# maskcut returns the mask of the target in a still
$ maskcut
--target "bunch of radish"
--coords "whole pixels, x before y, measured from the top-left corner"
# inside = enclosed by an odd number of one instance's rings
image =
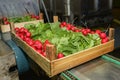
[[[108,42],[109,40],[109,39],[106,34],[106,33],[103,32],[99,30],[96,30],[96,33],[100,36],[101,40],[101,42],[102,44]]]
[[[61,22],[60,27],[62,28],[66,28],[66,30],[76,32],[80,32],[81,30],[77,28],[75,28],[77,27],[73,25],[65,22]]]
[[[8,17],[3,17],[2,20],[3,20],[3,24],[6,25],[10,24],[10,23],[7,18]]]
[[[43,43],[39,40],[34,40],[31,38],[31,34],[26,28],[22,27],[20,28],[16,27],[15,30],[17,36],[18,36],[30,46],[40,54],[44,56],[45,58],[46,56],[46,46],[49,44],[51,44],[49,40],[45,40],[45,42]],[[58,53],[57,58],[61,58],[65,56],[61,53]]]
[[[61,28],[65,28],[69,31],[78,32],[82,32],[82,34],[86,36],[87,35],[89,34],[87,33],[91,33],[91,34],[94,32],[90,30],[92,29],[86,28],[84,28],[80,29],[73,25],[65,22],[61,22],[60,26]]]
[[[31,34],[27,29],[23,27],[19,28],[16,27],[15,30],[17,36],[18,36],[30,46],[39,53],[43,55],[44,56],[46,56],[45,49],[44,47],[49,43],[44,42],[46,43],[43,44],[40,40],[34,40],[31,38]],[[43,46],[43,45],[44,45],[45,46]]]
[[[29,15],[32,17],[30,18],[33,18],[37,20],[41,19],[39,18],[41,17],[34,14]]]
[[[76,32],[80,32],[85,36],[87,36],[89,34],[98,34],[100,36],[101,40],[101,42],[102,44],[108,42],[109,40],[109,39],[106,34],[107,33],[105,33],[100,30],[92,30],[88,28],[84,28],[80,29],[73,25],[65,22],[61,22],[60,25],[61,28],[66,28],[66,30]]]

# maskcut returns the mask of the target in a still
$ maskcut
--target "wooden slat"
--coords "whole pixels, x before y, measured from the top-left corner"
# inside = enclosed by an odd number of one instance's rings
[[[25,24],[32,23],[37,24],[39,22],[43,22],[43,20],[34,20],[36,21],[31,21],[19,23],[15,23],[14,26],[17,27],[24,27]]]
[[[109,28],[109,38],[110,40],[114,39],[114,30],[115,32],[114,28]]]
[[[10,25],[9,24],[7,25],[1,25],[1,29],[2,33],[9,32],[10,30]]]
[[[39,15],[41,21],[42,20],[44,19],[43,14],[44,13],[40,13]]]
[[[53,16],[53,22],[58,22],[58,16]]]
[[[54,45],[48,45],[47,44],[46,49],[47,58],[51,61],[56,59],[56,49]]]
[[[14,27],[24,27],[25,24],[32,23],[37,24],[39,22],[44,22],[42,19],[40,20],[30,21],[26,22],[16,23],[14,23]],[[10,26],[13,26],[13,22],[12,21],[10,25],[1,25],[1,29],[2,33],[3,33],[11,31],[11,29],[14,30],[13,28],[10,28]]]

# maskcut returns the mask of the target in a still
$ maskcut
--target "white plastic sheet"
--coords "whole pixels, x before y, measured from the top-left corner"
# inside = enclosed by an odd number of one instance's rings
[[[23,16],[27,14],[36,14],[37,15],[39,11],[39,8],[37,0],[0,0],[0,18],[6,16],[6,17],[10,17]]]

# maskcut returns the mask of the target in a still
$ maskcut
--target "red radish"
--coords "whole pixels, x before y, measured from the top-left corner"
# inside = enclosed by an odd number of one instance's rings
[[[37,50],[35,46],[34,45],[30,46],[35,50]]]
[[[46,52],[42,52],[41,54],[45,57],[46,57]]]
[[[65,22],[60,23],[63,25],[61,26],[66,26],[68,24]]]
[[[107,43],[109,40],[109,38],[108,37],[105,38],[106,40]]]
[[[31,33],[30,32],[26,32],[26,37],[31,37]]]
[[[22,34],[19,34],[19,36],[23,41],[24,37]]]
[[[91,31],[91,29],[87,29],[89,28],[86,29],[87,33],[90,33]]]
[[[86,30],[81,33],[86,36],[88,34]]]
[[[69,31],[70,29],[71,31],[71,27],[70,27],[65,28]]]
[[[39,16],[35,16],[36,20],[39,20],[41,18]]]
[[[38,49],[42,50],[42,43],[38,40],[37,39],[34,43],[34,46]]]
[[[27,41],[28,45],[32,46],[34,43],[32,39],[29,39],[28,43]]]
[[[80,32],[80,30],[78,29],[76,29],[75,32]]]
[[[7,17],[3,17],[3,21],[7,21]]]
[[[66,27],[71,27],[71,24],[67,24]]]
[[[57,57],[58,59],[64,57],[64,54],[62,53],[58,53]]]
[[[24,33],[25,28],[23,27],[20,28],[20,33]]]
[[[14,29],[17,33],[19,30],[19,28],[17,27]]]
[[[6,21],[3,23],[6,25],[11,23],[7,21]]]
[[[101,32],[101,30],[96,30],[95,32],[98,34],[102,33]]]
[[[103,32],[99,34],[101,39],[103,39],[107,37],[106,33],[103,33]]]
[[[95,34],[95,32],[93,31],[89,32],[92,34]]]
[[[64,27],[61,23],[60,26],[60,28],[63,28]]]
[[[37,47],[35,48],[42,50],[42,44],[40,43],[34,46]]]
[[[37,49],[37,52],[40,54],[42,54],[42,50]]]
[[[16,32],[16,35],[19,36],[19,34],[20,33]]]
[[[48,44],[52,44],[48,41],[50,40],[45,40],[44,44],[43,45],[43,50],[46,51],[46,45]]]
[[[26,28],[24,31],[25,33],[29,32]]]
[[[37,17],[33,14],[29,15],[32,17],[30,18],[35,18]]]
[[[45,40],[44,44],[50,43],[49,40]]]
[[[67,24],[66,28],[67,30],[71,30],[71,24]]]
[[[72,31],[75,31],[75,27],[73,25],[71,28]]]
[[[39,40],[35,40],[35,44],[38,44],[42,42]]]
[[[27,38],[25,35],[23,41],[27,42],[26,41],[26,37]]]
[[[85,28],[81,29],[81,32],[87,31],[84,29]]]
[[[106,38],[102,39],[101,43],[103,44],[104,43],[108,42],[109,40],[107,36]]]
[[[26,37],[25,37],[24,41],[27,42],[29,42],[30,38]]]

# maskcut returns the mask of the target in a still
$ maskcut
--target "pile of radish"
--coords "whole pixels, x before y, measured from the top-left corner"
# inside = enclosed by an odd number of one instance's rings
[[[23,27],[19,28],[15,28],[16,35],[18,36],[30,46],[40,54],[44,56],[45,58],[46,56],[46,45],[51,44],[56,45],[57,49],[57,58],[61,58],[68,55],[77,52],[75,51],[80,51],[94,46],[108,42],[109,40],[106,34],[107,33],[105,33],[100,30],[92,30],[88,28],[78,28],[75,26],[71,24],[64,22],[59,23],[60,22],[56,23],[51,23],[51,26],[50,23],[38,23],[37,25],[33,24],[32,25],[30,24],[26,25]],[[32,17],[34,17],[33,15]]]
[[[34,40],[31,38],[31,34],[28,30],[23,27],[19,28],[15,28],[16,35],[18,36],[30,46],[39,53],[44,56],[46,56],[45,49],[46,51],[46,45],[51,43],[47,40],[43,43],[39,40]]]
[[[87,36],[89,34],[96,34],[96,33],[100,36],[101,40],[102,38],[101,43],[105,43],[109,41],[109,39],[106,34],[107,33],[100,31],[102,30],[96,29],[98,30],[92,30],[88,28],[85,28],[79,29],[75,26],[71,24],[69,24],[65,22],[61,22],[60,27],[62,28],[66,28],[66,30],[76,32],[82,32],[83,35]]]

